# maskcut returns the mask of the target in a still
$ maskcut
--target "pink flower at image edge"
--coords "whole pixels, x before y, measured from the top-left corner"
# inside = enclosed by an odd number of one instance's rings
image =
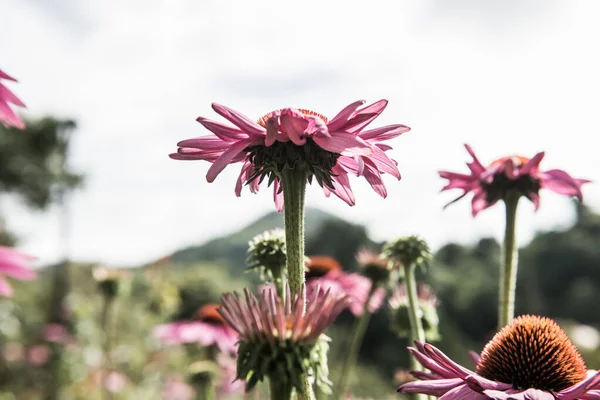
[[[21,118],[14,112],[10,106],[10,104],[21,107],[25,107],[25,104],[10,91],[2,82],[2,80],[17,82],[16,80],[4,72],[0,68],[0,123],[6,127],[14,127],[22,130],[25,126]]]
[[[31,256],[21,253],[12,248],[0,246],[0,296],[8,297],[12,297],[13,294],[13,290],[4,277],[10,277],[18,280],[27,281],[35,279],[38,275],[28,267],[28,263],[36,258]]]

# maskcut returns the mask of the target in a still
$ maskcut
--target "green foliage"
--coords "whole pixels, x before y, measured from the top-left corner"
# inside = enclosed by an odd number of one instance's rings
[[[26,121],[26,127],[23,131],[12,128],[6,128],[0,125],[0,192],[6,192],[13,193],[19,196],[29,205],[36,208],[45,208],[58,196],[60,190],[76,188],[82,181],[82,176],[73,172],[66,166],[66,162],[70,143],[70,135],[75,126],[75,122],[71,120],[59,120],[49,117],[36,120]]]

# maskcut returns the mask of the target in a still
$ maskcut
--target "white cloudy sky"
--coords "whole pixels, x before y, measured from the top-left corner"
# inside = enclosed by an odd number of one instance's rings
[[[389,98],[390,104],[377,123],[405,123],[414,129],[394,141],[393,157],[397,159],[404,180],[387,179],[389,197],[383,201],[363,182],[353,181],[358,204],[351,208],[336,198],[326,199],[318,188],[311,188],[307,203],[367,226],[377,240],[415,232],[425,237],[436,247],[448,241],[470,242],[483,235],[501,236],[503,207],[495,207],[472,220],[468,200],[442,211],[442,206],[456,194],[438,194],[444,182],[435,174],[438,169],[462,170],[468,157],[462,143],[471,143],[484,162],[509,153],[529,155],[545,149],[544,168],[565,168],[574,175],[600,181],[597,114],[600,103],[600,61],[597,49],[599,4],[597,0],[577,1],[526,0],[320,1],[286,2],[266,0],[0,0],[2,19],[0,27],[0,67],[21,81],[11,87],[28,105],[27,116],[53,115],[76,118],[79,124],[73,147],[72,165],[88,175],[87,186],[72,199],[73,220],[70,253],[76,259],[130,265],[159,257],[177,248],[235,230],[273,208],[270,191],[236,198],[232,192],[239,167],[230,165],[211,185],[204,178],[209,165],[203,162],[177,162],[167,158],[178,140],[205,134],[195,118],[200,115],[218,118],[209,107],[214,100],[258,118],[272,109],[289,106],[310,108],[331,116],[352,100]],[[2,204],[11,228],[23,236],[22,248],[48,262],[60,256],[57,212],[33,213],[4,198]],[[524,244],[536,230],[568,226],[574,215],[569,200],[548,192],[537,215],[524,201],[519,222],[520,239]],[[585,202],[600,212],[600,189],[592,184],[584,189]]]

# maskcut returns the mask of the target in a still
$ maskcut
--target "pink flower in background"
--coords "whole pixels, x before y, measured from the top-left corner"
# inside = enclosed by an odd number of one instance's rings
[[[408,348],[413,356],[431,372],[414,371],[413,375],[419,380],[403,384],[397,389],[401,393],[420,393],[450,400],[460,400],[464,399],[479,400],[491,399],[500,400],[585,400],[600,399],[600,372],[587,370],[580,354],[559,326],[552,320],[535,316],[525,315],[514,319],[512,323],[504,327],[485,347],[477,364],[476,371],[472,371],[457,364],[432,345],[416,342],[416,348]]]
[[[237,372],[237,364],[236,357],[225,353],[219,353],[217,356],[217,365],[219,366],[220,372],[216,390],[218,396],[230,395],[232,394],[244,392],[245,380],[236,380]]]
[[[29,268],[28,263],[35,258],[31,256],[21,253],[11,248],[0,246],[0,296],[8,297],[12,297],[13,293],[13,290],[4,277],[5,276],[24,281],[32,280],[37,277],[37,274]]]
[[[359,316],[363,314],[365,304],[371,288],[372,283],[368,278],[356,273],[345,273],[342,269],[341,265],[333,258],[328,256],[311,256],[309,261],[306,266],[307,270],[305,275],[307,292],[308,297],[311,297],[313,291],[319,286],[324,290],[331,289],[332,293],[339,294],[346,294],[350,300],[348,307],[354,316]],[[377,311],[383,304],[385,297],[385,290],[380,288],[374,293],[369,304],[369,310],[373,312]]]
[[[42,366],[46,364],[50,360],[51,354],[51,350],[47,345],[43,344],[39,344],[31,346],[27,349],[27,361],[29,365],[36,366]]]
[[[287,165],[297,165],[299,153],[310,170],[309,179],[314,175],[328,197],[331,192],[352,206],[355,202],[354,195],[350,187],[348,173],[364,176],[377,193],[385,197],[386,193],[381,177],[382,172],[401,178],[395,163],[384,153],[392,147],[381,143],[409,130],[407,126],[396,124],[364,131],[365,127],[381,114],[387,105],[387,100],[381,100],[363,108],[364,101],[357,101],[344,108],[331,120],[320,114],[304,109],[286,108],[267,114],[255,122],[237,111],[215,103],[211,107],[235,126],[227,125],[201,117],[196,120],[214,134],[178,142],[178,153],[170,154],[171,158],[179,160],[205,160],[213,163],[207,174],[207,180],[211,183],[228,164],[243,163],[235,189],[236,195],[240,196],[243,184],[249,184],[251,192],[258,192],[260,181],[268,175],[274,186],[274,198],[278,211],[283,208],[278,172]],[[295,145],[286,147],[283,143]]]
[[[163,387],[162,396],[163,400],[193,400],[196,394],[193,388],[188,384],[184,382],[184,380],[179,377],[168,377]]]
[[[565,171],[556,169],[545,171],[539,170],[539,165],[544,156],[544,152],[537,153],[533,158],[514,156],[503,157],[492,162],[488,167],[484,167],[477,158],[470,146],[464,145],[474,160],[467,164],[470,174],[463,174],[440,170],[439,175],[443,178],[448,179],[448,183],[442,190],[463,189],[463,194],[449,204],[453,203],[464,197],[469,193],[473,192],[472,207],[472,215],[476,216],[479,212],[493,205],[499,200],[503,199],[509,191],[516,191],[531,200],[537,211],[540,201],[539,190],[545,188],[562,195],[573,196],[582,201],[581,186],[590,181],[582,179],[576,179],[572,177]]]
[[[61,324],[57,323],[50,323],[45,325],[42,329],[42,338],[46,341],[51,343],[62,344],[67,344],[72,343],[76,341],[74,337],[70,334],[65,326]]]
[[[223,352],[235,352],[236,348],[237,336],[236,332],[227,325],[222,317],[217,311],[218,305],[208,304],[201,307],[196,314],[197,321],[181,321],[160,325],[154,328],[153,335],[160,340],[168,344],[198,343],[205,347],[215,345]]]
[[[12,104],[21,107],[25,107],[25,104],[12,93],[2,82],[2,79],[17,82],[16,80],[1,70],[0,71],[0,123],[6,127],[14,127],[22,130],[25,126],[21,119],[12,109],[9,104]]]

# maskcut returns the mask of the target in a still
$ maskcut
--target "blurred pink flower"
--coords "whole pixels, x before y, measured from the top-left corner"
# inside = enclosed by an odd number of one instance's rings
[[[193,388],[182,380],[180,377],[168,377],[163,387],[162,396],[163,400],[193,400],[195,397],[195,392]]]
[[[208,304],[201,307],[196,314],[197,321],[181,321],[160,325],[154,328],[153,335],[160,340],[168,344],[198,343],[204,347],[215,345],[223,352],[235,352],[237,345],[237,333],[227,325],[222,317],[217,311],[218,305],[212,304]]]
[[[10,91],[2,82],[2,79],[17,82],[16,80],[1,70],[0,71],[0,123],[6,127],[14,127],[22,130],[25,126],[21,119],[12,109],[9,104],[11,104],[25,108],[25,104]]]
[[[312,293],[319,285],[324,292],[330,288],[333,294],[346,294],[350,300],[348,307],[352,314],[356,316],[362,315],[364,311],[364,306],[372,286],[372,282],[366,277],[356,273],[345,273],[342,269],[341,265],[333,258],[328,256],[311,256],[309,261],[306,266],[308,271],[305,273],[307,293],[307,297],[312,297]],[[369,305],[370,312],[374,312],[381,308],[385,299],[385,290],[381,288],[376,290],[371,299]]]
[[[3,276],[8,276],[20,280],[32,280],[38,275],[28,267],[28,262],[34,259],[34,257],[21,253],[11,248],[0,246],[0,296],[12,297],[13,291],[11,287]]]
[[[217,356],[217,363],[220,369],[220,373],[216,389],[217,394],[219,397],[232,394],[244,392],[245,380],[236,380],[237,372],[237,364],[236,357],[225,353],[219,353]]]
[[[31,346],[27,349],[27,361],[30,365],[35,366],[42,366],[46,364],[50,360],[51,352],[50,348],[46,345],[42,344],[39,344]]]
[[[57,323],[50,323],[45,325],[42,329],[42,338],[46,341],[51,343],[62,344],[66,344],[75,342],[75,338],[70,334],[65,326],[61,324]]]
[[[179,160],[205,160],[213,163],[207,174],[207,180],[211,183],[228,164],[243,163],[235,189],[236,195],[240,196],[243,184],[248,184],[252,193],[258,191],[261,179],[256,179],[261,173],[253,162],[252,149],[258,147],[269,148],[278,142],[291,142],[297,146],[315,145],[333,157],[333,163],[325,173],[331,180],[331,186],[322,183],[318,175],[317,179],[328,197],[331,192],[352,206],[355,202],[348,178],[348,173],[353,173],[366,179],[377,193],[385,197],[387,193],[381,179],[381,173],[389,173],[400,180],[400,175],[395,162],[384,153],[392,147],[381,143],[410,130],[407,126],[396,124],[364,131],[362,130],[382,113],[387,105],[386,99],[361,108],[365,101],[360,100],[350,104],[341,111],[331,120],[320,114],[304,109],[285,108],[268,114],[255,122],[233,109],[214,103],[211,108],[235,126],[230,126],[201,117],[196,120],[214,134],[178,142],[178,153],[170,154],[171,158]],[[278,176],[272,180],[274,184],[274,198],[277,209],[281,211],[283,207],[282,195]]]
[[[503,157],[492,162],[488,167],[484,167],[477,158],[469,145],[464,145],[474,160],[467,164],[471,174],[464,174],[445,171],[439,171],[439,175],[443,178],[448,179],[448,183],[442,190],[463,189],[463,194],[449,204],[456,202],[471,192],[473,193],[472,206],[472,215],[476,216],[479,212],[493,205],[504,197],[508,191],[515,190],[532,201],[537,211],[540,201],[539,190],[545,188],[560,194],[568,196],[574,196],[582,202],[581,186],[590,181],[572,178],[566,171],[556,169],[545,171],[539,170],[539,165],[544,156],[544,152],[537,153],[533,158],[514,156]]]

